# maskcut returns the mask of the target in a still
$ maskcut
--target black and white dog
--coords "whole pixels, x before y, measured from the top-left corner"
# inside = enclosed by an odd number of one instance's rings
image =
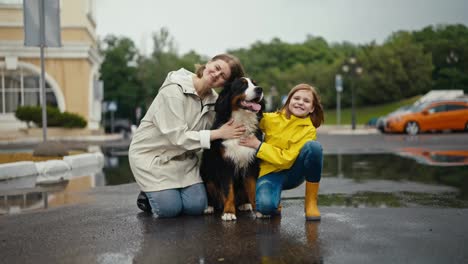
[[[206,213],[212,213],[214,209],[223,210],[222,219],[226,221],[236,220],[236,205],[241,210],[251,210],[255,209],[255,186],[259,171],[258,161],[255,156],[256,150],[251,148],[239,145],[239,139],[220,140],[216,140],[211,143],[211,148],[204,150],[200,170],[202,178],[205,184],[208,196],[208,208]],[[239,123],[244,125],[246,129],[244,136],[253,135],[260,139],[262,134],[258,126],[264,108],[263,93],[263,89],[255,84],[251,79],[243,77],[235,80],[225,86],[219,96],[215,106],[216,116],[212,129],[218,128],[233,118],[235,123]]]

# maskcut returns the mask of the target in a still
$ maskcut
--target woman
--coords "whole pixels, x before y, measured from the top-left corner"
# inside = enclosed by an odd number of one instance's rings
[[[259,127],[265,133],[264,142],[260,142],[256,137],[241,138],[240,144],[257,150],[256,156],[261,160],[259,178],[256,184],[256,203],[257,217],[262,218],[278,213],[280,209],[281,191],[297,187],[306,181],[305,207],[305,214],[306,220],[320,220],[320,214],[317,204],[318,191],[321,175],[323,158],[322,147],[316,140],[316,129],[324,122],[324,115],[323,108],[320,102],[319,96],[314,87],[307,84],[299,84],[291,90],[283,107],[276,113],[265,113]]]
[[[142,210],[150,211],[157,217],[173,217],[180,214],[201,215],[207,206],[206,192],[199,173],[199,150],[210,147],[210,142],[217,139],[239,138],[245,130],[244,126],[235,125],[232,120],[216,130],[208,130],[211,126],[215,116],[214,107],[218,95],[213,89],[244,75],[244,70],[238,59],[232,55],[221,54],[214,57],[207,63],[198,68],[195,74],[184,69],[169,73],[134,135],[129,150],[129,159],[132,172],[142,192],[138,200],[147,196],[150,208],[139,206]]]

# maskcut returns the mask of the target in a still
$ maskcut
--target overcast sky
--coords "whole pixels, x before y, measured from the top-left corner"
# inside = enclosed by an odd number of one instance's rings
[[[193,50],[200,54],[211,57],[228,49],[247,48],[256,41],[269,42],[272,38],[277,37],[286,42],[293,43],[303,42],[307,35],[323,37],[328,43],[347,41],[358,44],[373,42],[381,43],[393,32],[400,30],[418,30],[428,25],[461,23],[468,26],[468,0],[228,0],[96,0],[97,35],[102,38],[109,34],[131,37],[141,51],[148,53],[152,51],[151,35],[162,27],[168,28],[176,43],[180,54]]]

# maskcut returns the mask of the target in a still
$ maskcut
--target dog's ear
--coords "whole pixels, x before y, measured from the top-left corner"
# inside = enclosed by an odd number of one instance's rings
[[[218,98],[215,105],[215,112],[219,113],[223,112],[230,113],[231,111],[231,96],[232,98],[231,88],[234,81],[225,84],[222,90],[219,94]]]
[[[222,90],[219,94],[219,95],[218,99],[219,98],[225,97],[231,89],[232,83],[233,85],[234,80],[230,82],[227,81],[224,85]]]

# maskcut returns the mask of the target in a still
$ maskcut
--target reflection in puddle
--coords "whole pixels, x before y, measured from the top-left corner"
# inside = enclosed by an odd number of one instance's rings
[[[106,156],[105,160],[104,169],[103,169],[105,176],[106,185],[117,185],[135,182],[135,180],[131,171],[127,155],[123,155],[121,156]]]
[[[319,204],[325,206],[366,207],[410,207],[417,206],[463,208],[468,208],[468,171],[466,162],[461,163],[461,157],[468,156],[468,151],[421,151],[417,149],[406,149],[396,155],[389,154],[369,155],[326,155],[324,161],[323,179],[322,177]],[[421,156],[433,158],[431,162],[426,159],[421,163]],[[439,157],[436,163],[434,157]]]
[[[80,168],[58,174],[52,174],[14,178],[0,181],[0,214],[12,214],[73,204],[86,202],[90,201],[90,197],[81,194],[98,185],[103,182],[102,178],[104,177],[101,166],[87,166],[89,167]]]
[[[24,212],[86,202],[90,201],[90,197],[83,194],[85,192],[97,186],[116,185],[134,182],[134,179],[130,169],[127,156],[105,156],[103,164],[80,167],[70,170],[57,173],[51,173],[41,174],[37,176],[19,177],[6,180],[0,180],[0,214],[11,214]]]
[[[401,156],[413,159],[422,164],[426,164],[432,166],[468,166],[468,151],[464,150],[451,150],[447,151],[437,150],[428,150],[420,148],[404,148],[400,152],[396,153]]]
[[[395,155],[391,154],[365,154],[355,155],[349,154],[325,155],[320,192],[319,204],[323,206],[369,207],[410,207],[417,206],[463,208],[468,208],[468,170],[466,162],[468,151],[427,151],[419,149],[403,149]],[[104,161],[104,167],[85,167],[81,169],[58,175],[45,175],[29,177],[23,177],[0,181],[0,214],[7,214],[85,202],[89,199],[86,195],[79,194],[97,186],[116,185],[134,182],[126,155],[113,156],[108,154]],[[304,190],[297,188],[290,197],[303,198]]]
[[[291,205],[287,205],[287,215],[297,214],[292,219],[300,219],[300,222],[286,221],[279,216],[257,221],[246,215],[239,217],[236,222],[222,222],[212,216],[198,217],[182,217],[173,222],[167,219],[154,219],[150,217],[140,217],[139,220],[144,231],[141,247],[132,262],[137,263],[239,263],[323,263],[322,245],[320,239],[320,222],[309,222],[302,220],[302,213]]]

